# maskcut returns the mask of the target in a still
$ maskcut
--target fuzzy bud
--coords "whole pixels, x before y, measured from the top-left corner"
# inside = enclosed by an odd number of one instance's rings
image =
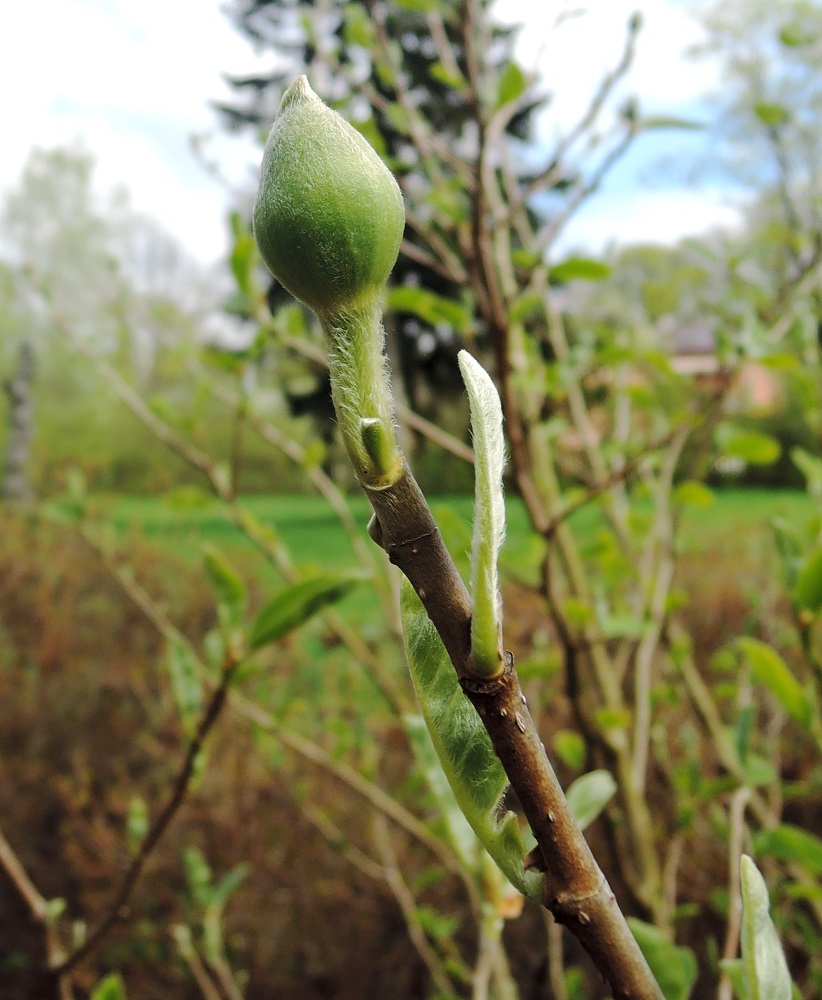
[[[378,295],[396,262],[404,227],[404,205],[397,182],[374,150],[353,127],[318,98],[303,75],[286,91],[265,147],[259,191],[254,210],[254,232],[262,257],[274,276],[293,295],[323,318],[354,308]]]

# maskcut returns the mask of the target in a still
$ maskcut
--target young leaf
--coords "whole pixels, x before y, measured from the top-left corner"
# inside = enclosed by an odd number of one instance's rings
[[[659,928],[629,916],[628,923],[666,1000],[688,1000],[697,977],[698,967],[694,952],[689,948],[675,945]]]
[[[193,735],[198,720],[203,698],[203,693],[197,658],[185,642],[177,636],[171,636],[168,641],[167,650],[167,663],[174,697],[186,735]]]
[[[245,613],[246,591],[244,583],[234,568],[216,548],[210,545],[203,546],[206,569],[212,585],[215,591],[222,616],[228,625],[235,628],[241,624]]]
[[[347,594],[361,578],[352,575],[326,574],[285,587],[263,607],[251,627],[249,638],[249,647],[252,652],[278,641],[288,633],[303,624],[326,606],[337,601]]]
[[[89,1000],[126,1000],[127,997],[125,985],[119,974],[109,974],[94,987],[90,995]]]
[[[507,786],[507,778],[479,716],[464,694],[440,638],[410,584],[403,580],[402,612],[408,662],[417,697],[438,758],[460,808],[482,844],[513,886],[530,898],[541,901],[544,877],[537,871],[524,871],[525,848],[515,814],[508,812],[499,817],[500,802]]]
[[[617,788],[616,782],[609,771],[600,769],[588,773],[575,780],[567,790],[566,796],[572,812],[579,826],[583,830],[594,821],[616,792]]]
[[[785,711],[805,728],[810,725],[813,709],[807,695],[782,658],[772,647],[761,641],[747,637],[739,637],[735,643],[747,660],[755,677],[770,689]]]
[[[601,281],[610,275],[611,269],[608,265],[592,259],[573,257],[550,268],[550,276],[552,283],[564,284],[574,280]]]
[[[126,824],[126,831],[128,846],[132,854],[136,853],[147,833],[149,828],[149,815],[147,806],[143,797],[135,796],[129,802]]]
[[[741,935],[741,947],[744,977],[748,1000],[791,1000],[792,986],[785,956],[769,913],[769,899],[766,884],[752,859],[743,854],[740,861],[740,870],[743,913]]]
[[[498,393],[489,375],[466,351],[460,351],[458,361],[469,398],[471,423],[475,454],[475,495],[471,569],[471,593],[474,607],[471,625],[472,664],[476,672],[486,676],[495,676],[503,669],[499,604],[498,555],[505,536],[505,510],[502,481],[505,455],[502,428],[502,409]]]

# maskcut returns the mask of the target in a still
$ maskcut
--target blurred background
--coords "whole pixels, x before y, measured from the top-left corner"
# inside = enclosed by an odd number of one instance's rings
[[[417,731],[398,622],[396,578],[364,533],[367,516],[336,433],[321,331],[260,265],[249,226],[263,145],[284,90],[299,73],[368,138],[398,178],[409,210],[406,237],[386,298],[386,331],[402,442],[461,569],[470,548],[472,473],[468,413],[455,356],[467,346],[499,382],[510,440],[508,541],[503,556],[506,635],[563,783],[606,772],[587,820],[604,869],[661,969],[673,970],[665,998],[738,996],[738,854],[755,852],[776,895],[774,912],[802,996],[822,995],[822,799],[819,616],[822,609],[820,344],[822,235],[822,5],[814,0],[660,0],[527,3],[523,0],[225,0],[34,0],[0,10],[0,79],[4,95],[0,186],[0,728],[0,990],[4,997],[422,997],[604,997],[585,955],[494,875],[449,811],[428,746]],[[86,953],[84,943],[116,901],[115,918]],[[167,802],[170,824],[140,855]],[[297,610],[272,623],[271,596]],[[233,692],[209,717],[210,691]]]

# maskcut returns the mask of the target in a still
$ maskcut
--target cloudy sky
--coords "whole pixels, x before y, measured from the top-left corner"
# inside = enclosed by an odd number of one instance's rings
[[[218,258],[226,247],[225,215],[231,192],[206,169],[191,147],[195,136],[232,187],[250,188],[260,152],[253,142],[222,134],[208,102],[229,96],[222,73],[249,73],[271,66],[271,55],[257,55],[246,40],[234,31],[215,0],[29,0],[0,5],[0,86],[4,95],[0,191],[14,185],[33,146],[49,147],[79,141],[96,157],[100,187],[126,186],[136,208],[155,216],[204,263]],[[547,133],[574,120],[606,69],[616,62],[630,11],[641,8],[646,20],[629,86],[648,112],[691,115],[709,114],[709,95],[718,83],[714,64],[686,59],[684,49],[699,39],[699,29],[689,14],[690,0],[588,0],[588,15],[568,20],[558,34],[547,29],[562,4],[559,0],[497,0],[497,11],[506,20],[528,24],[520,39],[520,56],[526,67],[538,70],[558,96],[542,126]],[[698,185],[676,165],[707,147],[704,135],[661,133],[644,138],[599,194],[575,219],[565,239],[566,246],[599,250],[611,240],[672,240],[718,223],[732,223],[737,215],[725,190]]]

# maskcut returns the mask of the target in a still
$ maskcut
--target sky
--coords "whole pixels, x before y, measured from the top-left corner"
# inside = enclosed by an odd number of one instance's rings
[[[230,97],[223,74],[248,74],[272,68],[272,54],[259,54],[230,24],[218,0],[31,0],[0,5],[0,93],[4,93],[0,193],[16,184],[32,146],[47,148],[77,142],[95,157],[100,190],[125,186],[136,210],[155,216],[198,260],[209,264],[224,254],[228,243],[226,213],[237,190],[252,190],[261,152],[254,140],[224,133],[209,102]],[[699,40],[699,28],[688,12],[690,0],[588,0],[587,15],[568,19],[557,33],[548,29],[562,4],[559,0],[497,0],[496,12],[503,21],[526,23],[517,50],[524,67],[534,70],[557,95],[539,129],[547,140],[576,119],[605,70],[618,60],[626,22],[632,9],[641,9],[645,23],[629,85],[647,112],[698,116],[710,110],[710,95],[719,84],[716,64],[686,59],[684,49]],[[739,217],[726,189],[695,184],[678,166],[708,148],[705,135],[666,132],[643,138],[599,193],[573,220],[561,246],[600,253],[610,242],[669,241],[719,224],[732,225]],[[194,138],[219,170],[219,179],[193,150]]]

